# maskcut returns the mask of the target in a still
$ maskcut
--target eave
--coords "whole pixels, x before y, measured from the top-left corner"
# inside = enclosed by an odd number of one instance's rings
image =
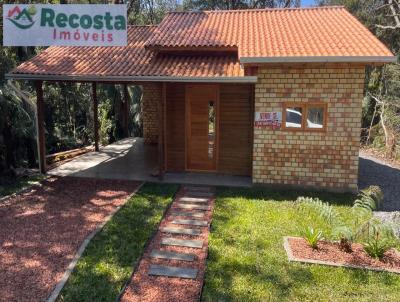
[[[293,56],[288,57],[240,57],[239,60],[241,64],[251,64],[274,63],[384,63],[393,63],[397,62],[397,56],[299,56],[297,57]]]
[[[90,82],[185,82],[208,83],[257,83],[257,76],[228,77],[187,77],[165,76],[107,76],[85,75],[54,75],[32,74],[26,74],[10,73],[5,75],[5,79],[24,80],[56,81]]]

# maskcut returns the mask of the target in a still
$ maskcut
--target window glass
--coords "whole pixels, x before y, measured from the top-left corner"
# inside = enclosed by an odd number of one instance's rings
[[[287,107],[286,110],[286,120],[285,127],[288,128],[301,128],[302,126],[302,107]]]
[[[322,107],[313,107],[311,106],[307,108],[307,128],[316,129],[322,129],[324,125],[324,108]]]
[[[209,118],[208,127],[208,155],[209,159],[213,159],[214,155],[215,139],[215,113],[214,102],[210,101],[208,105],[208,114]]]

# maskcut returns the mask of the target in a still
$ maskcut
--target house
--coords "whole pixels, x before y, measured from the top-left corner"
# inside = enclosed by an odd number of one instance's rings
[[[158,26],[133,26],[128,29],[128,47],[51,47],[14,69],[7,77],[22,80],[33,80],[37,82],[38,101],[42,100],[41,81],[71,81],[96,82],[135,83],[143,86],[143,116],[144,136],[146,143],[158,143],[160,173],[167,171],[195,171],[250,176],[255,184],[282,185],[319,188],[338,191],[357,191],[359,141],[365,69],[369,65],[380,65],[395,61],[395,57],[383,44],[343,7],[318,7],[310,8],[185,12],[170,12]],[[38,103],[39,119],[42,105]]]

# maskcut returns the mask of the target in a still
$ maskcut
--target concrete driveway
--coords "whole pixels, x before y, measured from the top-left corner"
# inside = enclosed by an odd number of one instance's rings
[[[400,168],[388,164],[379,159],[360,151],[359,160],[359,189],[365,188],[371,185],[378,185],[383,190],[384,196],[384,204],[382,210],[385,211],[400,211]]]

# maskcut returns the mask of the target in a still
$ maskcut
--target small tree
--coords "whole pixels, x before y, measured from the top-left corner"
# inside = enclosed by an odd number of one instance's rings
[[[368,133],[367,143],[370,138],[371,130],[374,125],[375,116],[379,114],[379,122],[383,131],[385,142],[385,155],[389,158],[393,158],[396,153],[396,147],[400,139],[400,65],[396,64],[390,64],[386,65],[376,72],[372,74],[369,84],[369,91],[366,98],[370,98],[375,104],[374,112],[371,121],[370,127]]]

